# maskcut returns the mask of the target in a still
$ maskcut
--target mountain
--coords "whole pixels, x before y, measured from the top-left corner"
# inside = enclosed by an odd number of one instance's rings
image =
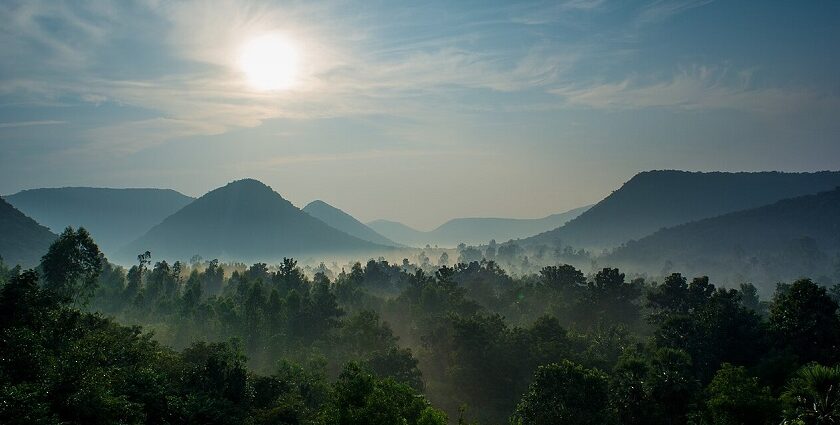
[[[543,218],[533,219],[489,218],[459,218],[448,221],[431,232],[439,245],[456,245],[462,242],[469,245],[478,244],[485,244],[491,240],[504,241],[532,235],[561,226],[587,210],[590,206],[585,206],[561,213],[553,214]]]
[[[209,192],[165,219],[141,237],[120,250],[118,258],[123,261],[132,261],[138,253],[150,250],[155,258],[178,259],[187,259],[196,254],[206,258],[248,261],[276,261],[285,256],[298,256],[310,254],[344,254],[380,251],[389,248],[356,238],[338,230],[303,212],[270,188],[257,180],[247,179],[233,182]]]
[[[637,241],[631,241],[599,259],[599,263],[622,266],[644,271],[660,272],[679,271],[691,276],[698,274],[714,275],[731,283],[757,281],[769,284],[809,275],[824,282],[840,279],[840,276],[819,279],[821,275],[833,275],[838,273],[840,246],[840,187],[834,190],[780,201],[769,205],[705,219],[661,230]]]
[[[401,244],[411,246],[419,246],[427,244],[425,237],[426,233],[412,228],[399,222],[381,219],[366,223],[370,228],[382,235]]]
[[[315,200],[304,207],[303,211],[312,216],[322,221],[332,227],[357,238],[382,245],[391,246],[398,246],[401,245],[383,236],[345,212],[320,200]]]
[[[536,219],[495,218],[458,218],[450,220],[431,231],[426,232],[417,230],[400,223],[386,220],[379,220],[373,221],[367,224],[379,233],[391,239],[406,245],[417,246],[433,245],[444,246],[455,246],[461,243],[471,245],[487,243],[492,239],[499,241],[504,241],[531,235],[561,226],[587,210],[591,206],[585,206],[568,211]]]
[[[784,199],[833,189],[840,184],[840,172],[794,173],[768,172],[743,172],[739,173],[713,172],[707,173],[666,170],[643,172],[633,177],[620,188],[588,210],[562,227],[519,241],[520,245],[568,245],[578,248],[599,249],[612,248],[628,241],[646,236],[660,229],[736,211],[758,207]]]
[[[41,258],[47,251],[51,243],[58,237],[48,229],[22,213],[0,197],[0,256],[5,264],[12,266],[19,264],[23,267],[34,267],[39,263]]]
[[[57,233],[69,226],[86,228],[103,251],[109,253],[137,238],[166,217],[193,201],[192,198],[170,189],[123,189],[76,187],[66,187],[25,190],[6,197],[8,202],[23,212]]]

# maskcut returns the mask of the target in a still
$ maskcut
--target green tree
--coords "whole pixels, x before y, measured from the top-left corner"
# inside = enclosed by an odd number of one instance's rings
[[[601,425],[613,422],[613,416],[608,406],[608,380],[605,374],[596,369],[587,369],[580,365],[564,360],[564,361],[540,367],[535,374],[534,380],[518,405],[511,420],[513,424],[551,425],[556,424],[583,425]]]
[[[840,321],[837,314],[838,305],[828,295],[825,288],[820,286],[808,279],[801,279],[793,283],[787,290],[777,291],[770,309],[769,321],[771,330],[774,334],[776,342],[784,348],[790,350],[799,356],[801,363],[814,361],[826,364],[832,364],[840,359]]]
[[[71,227],[67,227],[59,236],[42,259],[40,267],[44,275],[46,288],[54,292],[65,301],[76,301],[84,303],[94,293],[103,265],[104,259],[99,249],[85,228],[75,230]]]
[[[706,389],[705,407],[703,416],[708,423],[716,425],[766,425],[778,423],[779,413],[778,402],[771,394],[769,387],[762,386],[757,378],[750,376],[745,368],[725,363],[717,372]]]
[[[442,413],[428,410],[429,404],[423,396],[416,393],[409,386],[397,383],[391,379],[379,379],[356,363],[348,363],[334,385],[333,399],[326,410],[325,423],[340,425],[353,425],[358,424],[381,425],[406,424],[410,425],[423,424],[441,424],[439,418],[446,418]]]
[[[840,423],[840,366],[828,367],[817,364],[813,364],[804,367],[790,380],[782,397],[786,406],[784,412],[784,424],[803,425],[823,425]]]

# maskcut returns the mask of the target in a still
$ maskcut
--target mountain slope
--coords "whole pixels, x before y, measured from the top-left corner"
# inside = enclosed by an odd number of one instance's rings
[[[657,271],[669,268],[689,274],[716,274],[738,280],[761,278],[768,283],[805,276],[819,277],[820,273],[833,274],[837,254],[840,250],[840,188],[830,191],[784,200],[768,205],[693,222],[661,230],[637,241],[629,242],[600,260],[606,264],[625,265],[633,268]]]
[[[553,214],[543,218],[533,219],[489,218],[461,218],[450,220],[429,233],[442,245],[456,245],[462,242],[468,244],[483,244],[492,239],[503,241],[529,236],[564,225],[568,221],[578,216],[592,206],[585,206],[561,213]]]
[[[74,187],[25,190],[6,197],[7,201],[23,212],[49,228],[54,232],[61,232],[66,226],[85,227],[104,251],[109,253],[140,236],[156,224],[194,199],[170,189],[122,189]]]
[[[375,251],[387,248],[354,237],[333,228],[303,212],[261,182],[249,179],[232,182],[223,187],[211,191],[165,219],[140,238],[119,251],[119,260],[132,261],[138,253],[150,250],[155,258],[186,259],[196,254],[209,258],[249,261],[253,260],[276,261],[285,256],[298,256],[306,254],[339,254]]]
[[[419,231],[404,224],[394,221],[379,219],[367,223],[367,226],[385,237],[398,243],[410,246],[419,246],[427,244],[425,236],[426,232]]]
[[[536,219],[493,218],[458,218],[450,220],[431,231],[426,232],[417,230],[400,223],[386,220],[378,220],[367,223],[371,228],[391,239],[404,244],[414,246],[423,246],[427,244],[442,246],[453,246],[463,243],[470,245],[486,243],[492,239],[502,241],[529,236],[541,232],[561,226],[587,210],[591,206],[585,206],[568,211]]]
[[[41,258],[47,251],[50,245],[57,236],[44,227],[28,217],[8,203],[0,198],[0,256],[6,264],[11,266],[19,264],[23,267],[34,267],[39,263]]]
[[[600,202],[576,218],[560,228],[520,241],[524,245],[544,244],[553,245],[559,244],[591,249],[612,248],[630,240],[646,236],[659,229],[719,215],[769,204],[783,199],[830,190],[840,184],[840,172],[796,173],[765,172],[745,173],[729,173],[719,172],[705,173],[678,171],[650,171],[638,174]]]
[[[379,234],[375,231],[340,209],[334,207],[320,200],[316,200],[305,206],[302,210],[308,214],[322,221],[333,228],[337,229],[357,238],[382,245],[393,246],[400,246],[397,243]]]

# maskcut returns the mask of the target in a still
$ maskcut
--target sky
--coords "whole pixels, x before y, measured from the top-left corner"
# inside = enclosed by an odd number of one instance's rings
[[[638,172],[653,169],[712,171],[810,171],[840,168],[840,2],[664,0],[450,1],[130,1],[26,1],[0,2],[0,195],[29,188],[73,186],[171,188],[195,197],[238,178],[257,178],[300,207],[319,198],[365,221],[385,218],[428,230],[455,216],[541,217],[598,201]],[[243,64],[243,46],[269,35],[283,38],[295,51],[294,82],[277,91],[257,88]]]

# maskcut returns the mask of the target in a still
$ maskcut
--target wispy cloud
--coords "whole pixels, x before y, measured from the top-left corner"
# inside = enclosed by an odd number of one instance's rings
[[[738,73],[732,78],[726,68],[716,67],[695,66],[685,68],[666,79],[654,79],[630,78],[617,82],[557,88],[551,90],[552,93],[562,96],[568,104],[599,109],[667,108],[688,110],[707,109],[727,109],[774,114],[797,109],[805,105],[812,104],[820,98],[816,93],[803,89],[787,89],[775,87],[754,87],[750,81],[751,73],[744,71]]]
[[[656,0],[643,7],[635,19],[636,26],[642,26],[662,22],[672,17],[692,9],[707,5],[713,2],[713,0]]]
[[[66,124],[66,121],[52,120],[41,120],[39,121],[30,121],[8,122],[0,122],[0,128],[16,128],[21,127],[44,126]]]
[[[236,128],[256,127],[268,120],[280,118],[303,119],[374,115],[407,118],[434,124],[439,117],[488,111],[522,111],[554,108],[547,93],[562,96],[567,107],[626,109],[656,107],[682,109],[730,108],[758,112],[779,112],[819,97],[812,90],[753,85],[748,79],[730,78],[732,74],[724,68],[692,67],[663,78],[629,77],[618,81],[590,72],[592,62],[614,57],[619,70],[636,51],[631,47],[644,28],[708,4],[710,0],[661,0],[626,7],[627,16],[613,28],[570,42],[540,27],[509,25],[511,15],[533,24],[609,12],[615,6],[603,0],[574,0],[507,5],[480,11],[478,20],[468,14],[446,16],[465,26],[449,25],[444,32],[432,17],[428,23],[409,19],[423,9],[402,10],[413,27],[400,28],[404,21],[387,22],[374,10],[359,11],[342,2],[272,4],[254,1],[195,1],[161,1],[61,3],[38,1],[0,4],[0,18],[9,24],[0,31],[0,48],[21,53],[15,59],[17,73],[0,82],[0,97],[37,105],[79,102],[97,105],[128,105],[154,116],[106,123],[84,131],[83,138],[98,152],[131,153],[175,139],[220,134]],[[238,48],[246,39],[265,32],[280,30],[300,43],[303,67],[299,84],[291,90],[273,93],[257,93],[246,86],[237,65]],[[487,101],[493,94],[533,93],[537,95],[516,105]],[[136,73],[113,72],[112,63],[140,61]],[[140,39],[144,48],[139,55],[114,40]],[[157,31],[136,31],[140,28],[152,28]]]
[[[572,54],[538,46],[519,52],[482,51],[472,47],[483,34],[443,34],[404,45],[397,51],[385,36],[375,37],[361,29],[369,16],[334,16],[329,4],[318,4],[271,6],[261,2],[220,2],[187,1],[132,3],[127,9],[143,9],[142,18],[167,22],[151,25],[168,29],[155,42],[181,62],[161,64],[169,69],[166,75],[125,80],[109,78],[99,71],[93,48],[121,35],[118,21],[124,19],[125,9],[93,14],[86,13],[95,5],[80,5],[83,13],[36,2],[2,11],[11,20],[20,22],[18,32],[32,35],[12,37],[15,41],[56,45],[51,54],[61,63],[64,54],[76,55],[89,69],[69,71],[54,66],[55,73],[48,78],[21,78],[3,82],[0,92],[26,98],[37,104],[73,98],[99,105],[108,102],[157,111],[161,117],[133,122],[118,122],[88,131],[86,135],[97,149],[110,147],[117,152],[137,151],[175,138],[217,134],[238,127],[253,127],[272,118],[318,118],[338,116],[378,114],[419,117],[426,111],[433,114],[455,106],[449,99],[443,105],[430,102],[429,96],[446,96],[447,92],[468,89],[506,92],[548,87],[575,60]],[[300,43],[305,65],[298,85],[292,90],[274,93],[257,93],[245,85],[236,64],[238,48],[248,38],[278,28]],[[48,16],[60,22],[69,21],[65,28],[76,42],[67,47],[64,34],[43,27],[37,16]],[[567,7],[586,8],[595,7],[597,2],[573,1]],[[86,44],[92,51],[75,53]]]

